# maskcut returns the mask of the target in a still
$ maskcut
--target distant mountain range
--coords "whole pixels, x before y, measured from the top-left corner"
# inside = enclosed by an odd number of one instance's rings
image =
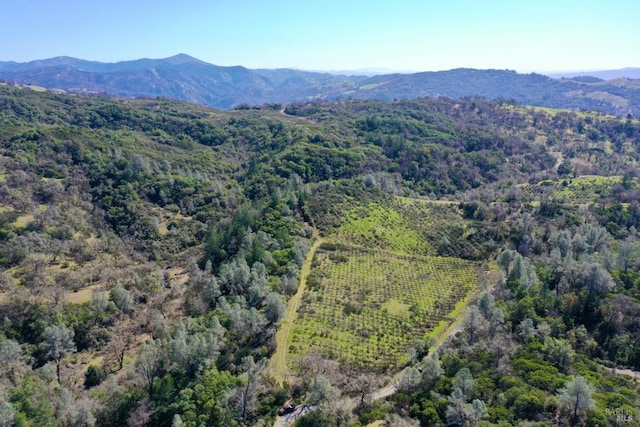
[[[635,79],[640,79],[640,68],[627,67],[622,69],[612,70],[588,71],[584,71],[560,73],[549,74],[550,77],[559,78],[573,78],[585,76],[594,77],[603,80],[610,80],[622,78]]]
[[[124,97],[168,97],[227,110],[242,104],[255,105],[324,99],[344,99],[349,98],[386,100],[422,97],[452,97],[481,96],[489,99],[506,98],[528,105],[581,110],[594,110],[621,115],[632,114],[640,117],[640,81],[622,77],[606,81],[594,74],[590,77],[563,75],[570,78],[557,79],[538,74],[519,74],[513,71],[495,70],[457,69],[448,71],[376,75],[372,76],[344,75],[288,69],[250,69],[240,66],[226,67],[210,64],[184,54],[163,59],[143,59],[113,63],[103,63],[67,57],[60,57],[23,63],[0,62],[0,80],[12,83],[39,86],[84,95],[112,95]]]

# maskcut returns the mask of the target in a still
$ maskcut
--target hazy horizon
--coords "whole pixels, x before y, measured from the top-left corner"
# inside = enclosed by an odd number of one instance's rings
[[[353,69],[307,69],[296,67],[272,67],[274,68],[260,67],[250,68],[242,64],[226,65],[221,65],[214,62],[210,62],[182,52],[165,57],[159,58],[154,58],[147,56],[131,59],[112,61],[100,61],[66,55],[62,55],[44,58],[38,58],[26,61],[0,60],[0,62],[11,62],[24,63],[40,61],[63,57],[69,57],[80,60],[92,61],[112,64],[140,60],[161,60],[180,55],[187,55],[193,58],[213,65],[229,67],[242,66],[251,69],[289,69],[302,71],[341,75],[367,75],[398,74],[408,74],[426,72],[448,71],[456,68],[441,70],[417,70],[397,69],[382,67],[364,67]],[[566,70],[512,70],[505,68],[486,68],[464,67],[455,67],[458,68],[466,68],[484,70],[495,69],[513,71],[523,74],[534,73],[551,76],[567,74],[586,73],[593,73],[611,71],[640,70],[640,67],[631,66],[619,67],[621,68],[576,70],[572,69]]]

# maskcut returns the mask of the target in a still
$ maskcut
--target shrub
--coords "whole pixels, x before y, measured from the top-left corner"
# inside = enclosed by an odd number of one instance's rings
[[[105,377],[104,372],[101,368],[94,365],[89,365],[89,366],[85,374],[85,378],[84,385],[86,389],[99,385],[104,378]]]

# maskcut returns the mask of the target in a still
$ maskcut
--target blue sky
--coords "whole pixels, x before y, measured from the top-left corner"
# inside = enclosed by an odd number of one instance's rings
[[[285,67],[319,70],[359,69],[372,67],[398,70],[431,71],[461,67],[511,69],[523,72],[537,72],[612,69],[640,65],[640,0],[495,0],[491,1],[451,0],[366,1],[352,0],[295,1],[291,0],[97,0],[2,0],[0,12],[0,61],[27,61],[64,55],[106,62],[145,58],[164,58],[181,52],[218,65],[242,65],[252,68],[274,68]]]

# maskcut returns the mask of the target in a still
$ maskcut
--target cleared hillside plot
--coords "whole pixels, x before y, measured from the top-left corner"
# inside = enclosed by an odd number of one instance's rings
[[[618,176],[603,176],[589,175],[587,176],[582,176],[570,179],[564,179],[554,183],[555,190],[554,195],[555,199],[572,203],[589,203],[606,197],[610,195],[613,187],[622,183],[622,177]]]
[[[345,214],[341,225],[334,235],[335,240],[365,247],[389,250],[409,254],[428,254],[432,252],[430,246],[419,228],[397,209],[372,203],[369,205],[355,208]],[[423,215],[424,219],[428,215]]]
[[[413,255],[436,255],[468,259],[488,259],[499,246],[496,242],[502,239],[500,225],[494,224],[490,227],[481,221],[466,219],[458,201],[436,201],[396,197],[389,205],[373,203],[346,211],[339,226],[331,234],[331,240],[340,243]]]
[[[383,371],[396,369],[406,362],[408,349],[418,343],[424,343],[452,322],[467,298],[476,287],[480,263],[454,258],[412,255],[325,242],[316,252],[312,265],[312,271],[307,280],[307,288],[301,305],[289,350],[294,358],[316,348],[326,357],[369,370]]]
[[[551,200],[565,204],[576,205],[582,205],[610,199],[616,188],[623,186],[623,176],[618,176],[583,175],[583,176],[553,180],[547,180],[534,184],[526,184],[522,185],[522,189],[526,192],[527,196],[530,200],[539,200],[543,194],[547,194]]]

